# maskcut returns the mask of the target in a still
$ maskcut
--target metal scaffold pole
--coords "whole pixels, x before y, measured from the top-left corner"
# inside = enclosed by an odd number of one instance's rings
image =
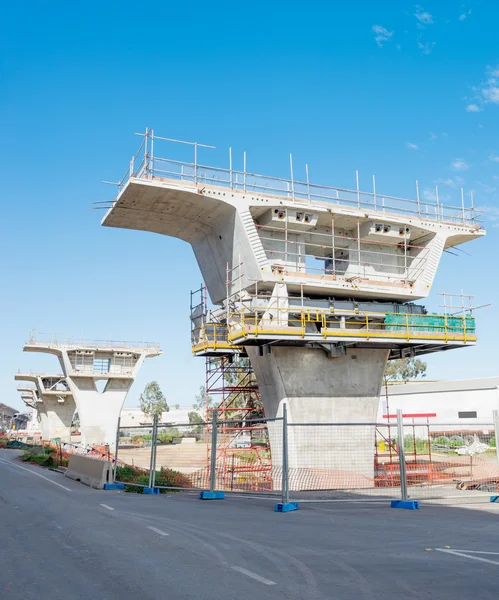
[[[399,465],[400,472],[401,492],[401,498],[403,501],[407,501],[407,482],[406,465],[404,443],[404,432],[402,410],[397,408],[397,433],[398,443]]]
[[[216,471],[217,449],[217,436],[218,414],[218,410],[214,408],[213,413],[212,422],[211,450],[210,471],[210,492],[215,492],[216,482]]]

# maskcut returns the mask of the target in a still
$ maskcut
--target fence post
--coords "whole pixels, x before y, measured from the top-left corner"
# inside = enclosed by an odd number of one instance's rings
[[[287,407],[286,401],[283,404],[283,416],[282,420],[283,426],[282,457],[282,494],[281,503],[275,504],[275,512],[290,512],[298,509],[299,505],[297,502],[289,502],[289,471],[288,448],[288,430]]]
[[[216,482],[216,472],[217,436],[218,414],[218,410],[214,409],[212,412],[212,433],[211,440],[210,475],[210,492],[213,493],[215,492]]]
[[[118,449],[119,445],[120,429],[120,424],[121,418],[119,417],[118,421],[116,438],[115,443],[115,454],[114,458],[113,475],[113,483],[116,483],[117,468],[118,460]]]
[[[219,499],[224,499],[224,491],[215,491],[216,485],[216,471],[217,449],[217,439],[218,431],[217,427],[218,423],[218,410],[214,409],[212,412],[212,426],[211,445],[210,468],[210,486],[209,491],[200,491],[200,499],[204,500]]]
[[[282,455],[282,504],[289,504],[289,489],[288,456],[288,433],[287,410],[287,403],[283,402],[283,432]]]
[[[499,413],[498,409],[493,411],[493,416],[495,435],[496,452],[496,456],[499,466],[499,450],[498,446],[499,440]]]
[[[397,416],[397,433],[398,443],[399,465],[400,470],[401,492],[401,498],[403,502],[407,501],[407,487],[406,464],[405,458],[404,439],[404,430],[403,423],[402,410],[398,408],[396,412]]]
[[[158,416],[156,413],[153,418],[153,422],[151,446],[150,468],[149,479],[149,489],[153,489],[155,481],[156,455],[157,436],[158,424]]]

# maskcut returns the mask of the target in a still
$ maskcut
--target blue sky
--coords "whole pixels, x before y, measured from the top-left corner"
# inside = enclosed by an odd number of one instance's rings
[[[413,196],[415,178],[429,197],[438,183],[441,196],[458,201],[460,185],[474,191],[476,203],[486,209],[487,238],[462,247],[468,254],[444,256],[428,305],[431,310],[439,305],[438,291],[473,293],[477,304],[494,303],[478,313],[479,346],[428,358],[430,378],[461,378],[499,375],[496,354],[499,280],[495,257],[499,220],[499,48],[497,42],[498,3],[430,1],[421,5],[400,1],[377,3],[190,2],[184,5],[161,2],[23,2],[3,6],[0,26],[1,222],[1,320],[0,401],[20,407],[13,375],[17,370],[58,369],[55,359],[21,352],[31,330],[92,338],[152,340],[161,342],[165,355],[147,361],[126,402],[133,407],[146,381],[158,379],[170,404],[190,405],[204,378],[204,361],[190,356],[189,290],[199,286],[200,273],[188,244],[156,235],[100,227],[101,211],[89,210],[94,202],[112,199],[113,189],[100,183],[121,176],[139,141],[133,134],[152,126],[158,135],[202,142],[218,146],[201,157],[222,165],[232,145],[237,167],[247,150],[249,170],[287,177],[289,152],[293,153],[296,177],[302,176],[307,162],[313,182],[352,187],[358,168],[362,187],[368,187],[374,172],[379,192]]]

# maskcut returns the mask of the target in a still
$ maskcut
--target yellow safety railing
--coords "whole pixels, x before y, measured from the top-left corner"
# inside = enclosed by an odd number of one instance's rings
[[[256,311],[249,314],[246,309],[230,313],[227,340],[233,343],[249,337],[256,338],[262,335],[280,338],[299,337],[304,338],[311,334],[320,334],[324,339],[337,338],[362,338],[368,340],[372,338],[397,339],[409,341],[419,339],[449,342],[473,342],[477,340],[472,321],[471,332],[469,325],[470,316],[450,317],[451,324],[447,315],[428,315],[343,311],[311,309],[279,308],[273,307],[265,311]],[[397,316],[401,322],[386,322],[388,316]],[[315,332],[312,323],[316,328]]]
[[[191,337],[192,350],[195,355],[201,352],[213,351],[234,350],[242,349],[243,348],[229,342],[228,337],[228,330],[227,325],[216,323],[208,323],[192,330]]]

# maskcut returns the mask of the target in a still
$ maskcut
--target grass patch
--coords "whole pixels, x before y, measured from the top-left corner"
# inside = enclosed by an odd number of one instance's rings
[[[131,484],[138,484],[136,485],[125,485],[125,492],[138,493],[142,493],[142,488],[149,486],[149,473],[148,471],[127,465],[122,466],[118,466],[116,472],[116,481]],[[179,488],[188,488],[193,487],[189,477],[177,471],[171,469],[161,468],[156,474],[155,485],[159,486]],[[170,493],[175,490],[160,489],[160,493]]]

